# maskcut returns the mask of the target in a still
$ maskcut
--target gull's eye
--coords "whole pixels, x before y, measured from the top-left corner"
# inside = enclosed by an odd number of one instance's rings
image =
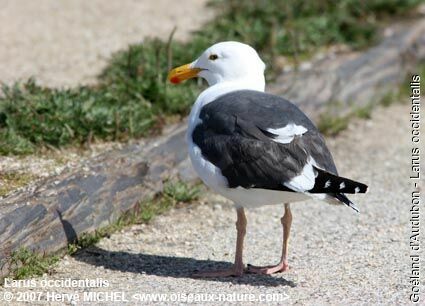
[[[209,56],[209,60],[215,61],[214,60],[218,59],[218,56],[216,54],[212,54]]]

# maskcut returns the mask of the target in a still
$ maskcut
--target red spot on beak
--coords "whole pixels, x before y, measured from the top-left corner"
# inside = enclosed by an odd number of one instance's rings
[[[171,83],[176,84],[180,83],[182,81],[177,77],[172,77],[170,80]]]

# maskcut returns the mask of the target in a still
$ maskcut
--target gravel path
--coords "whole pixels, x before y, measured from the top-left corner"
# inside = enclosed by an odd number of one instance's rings
[[[0,0],[0,82],[12,83],[18,79],[26,79],[33,75],[40,83],[50,86],[73,86],[80,83],[91,83],[102,69],[113,52],[125,48],[128,44],[139,42],[148,35],[167,38],[173,27],[178,26],[175,39],[186,39],[190,32],[200,27],[207,19],[212,17],[212,11],[205,8],[206,0],[183,0],[179,1],[161,0],[125,0],[115,1],[93,0],[88,1],[82,0],[63,1],[51,0]]]
[[[61,293],[77,292],[82,300],[84,291],[124,291],[127,299],[135,303],[135,294],[152,293],[163,293],[198,294],[202,293],[253,294],[253,298],[259,299],[261,294],[278,294],[274,298],[281,298],[280,304],[315,305],[402,305],[408,303],[408,274],[409,270],[408,223],[410,188],[409,109],[407,105],[395,105],[388,108],[381,108],[374,111],[373,120],[353,122],[341,135],[328,141],[341,174],[368,183],[371,191],[366,195],[351,196],[361,210],[359,215],[343,206],[337,207],[313,201],[293,205],[294,220],[290,245],[290,272],[271,276],[245,275],[241,278],[209,279],[194,279],[189,276],[196,269],[209,269],[227,265],[233,260],[235,235],[235,213],[227,201],[209,193],[201,203],[174,210],[156,218],[151,224],[133,226],[102,240],[95,246],[81,252],[75,257],[68,256],[61,261],[53,274],[36,280],[92,279],[101,278],[109,282],[109,287],[92,289],[72,288],[52,289]],[[276,262],[280,256],[281,230],[279,219],[283,210],[283,206],[268,206],[248,212],[248,230],[245,251],[245,262],[255,264],[270,264]],[[30,290],[44,292],[49,290],[38,287]],[[93,305],[111,305],[99,302]],[[168,295],[170,299],[176,296]]]

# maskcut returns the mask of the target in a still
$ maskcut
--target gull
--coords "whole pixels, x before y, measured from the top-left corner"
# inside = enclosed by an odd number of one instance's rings
[[[171,70],[168,76],[169,81],[175,84],[194,77],[200,77],[206,80],[209,86],[197,98],[191,110],[188,121],[187,140],[190,159],[195,170],[204,183],[210,188],[233,202],[237,213],[236,227],[237,231],[236,251],[234,265],[228,270],[199,272],[194,276],[211,277],[241,276],[244,272],[263,274],[269,274],[286,271],[289,267],[288,260],[288,246],[292,217],[290,203],[297,202],[313,198],[332,204],[343,204],[358,212],[358,208],[351,202],[345,194],[358,193],[366,193],[368,187],[364,184],[339,176],[331,154],[326,145],[324,138],[309,118],[295,105],[281,97],[265,93],[264,63],[254,49],[248,45],[238,42],[228,41],[215,44],[203,52],[200,57],[190,63]],[[283,242],[281,259],[277,265],[261,267],[250,265],[246,268],[243,262],[243,246],[247,223],[244,209],[277,204],[284,204],[284,212],[281,221],[283,229]]]

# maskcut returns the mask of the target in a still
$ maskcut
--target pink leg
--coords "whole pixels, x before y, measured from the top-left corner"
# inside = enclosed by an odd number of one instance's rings
[[[247,221],[244,210],[243,208],[238,208],[237,211],[237,223],[236,221],[237,235],[236,248],[235,261],[234,265],[229,269],[217,271],[206,272],[202,272],[193,274],[194,277],[221,277],[236,276],[240,276],[244,273],[243,255],[242,257],[243,251],[243,246],[244,238],[246,233],[246,229]]]
[[[285,211],[284,215],[281,219],[283,230],[283,239],[282,254],[280,262],[276,265],[272,266],[259,267],[250,265],[248,265],[248,272],[252,273],[261,274],[271,274],[285,271],[289,269],[288,260],[288,250],[290,230],[292,222],[292,215],[289,204],[285,204]]]

